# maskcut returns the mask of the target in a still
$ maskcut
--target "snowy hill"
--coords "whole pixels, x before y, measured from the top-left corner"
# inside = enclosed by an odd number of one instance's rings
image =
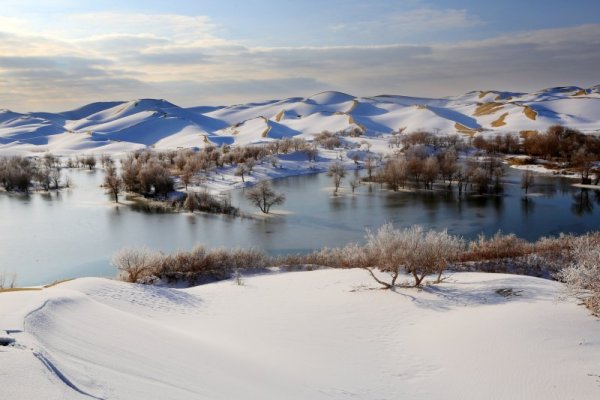
[[[41,112],[21,114],[5,110],[0,110],[0,152],[38,152],[48,150],[56,153],[125,151],[148,146],[163,149],[169,149],[228,144],[246,144],[296,136],[302,136],[309,139],[315,134],[325,130],[334,132],[361,129],[365,135],[375,136],[401,130],[405,132],[425,130],[438,134],[465,134],[469,135],[517,132],[524,130],[543,130],[554,124],[566,125],[588,133],[600,133],[600,87],[582,88],[569,86],[550,88],[531,93],[493,91],[473,91],[460,96],[439,99],[389,95],[363,98],[340,92],[322,92],[306,98],[295,97],[287,99],[220,107],[203,106],[182,108],[164,100],[144,99],[125,102],[93,103],[74,110],[54,114]]]
[[[600,327],[596,319],[574,301],[560,299],[561,283],[530,277],[496,274],[456,273],[445,283],[420,290],[403,288],[395,292],[372,289],[376,286],[364,270],[323,270],[246,277],[243,287],[228,281],[180,290],[131,284],[95,278],[79,279],[42,290],[0,294],[0,336],[8,330],[15,344],[0,348],[0,383],[2,398],[13,399],[231,399],[503,399],[599,399]]]

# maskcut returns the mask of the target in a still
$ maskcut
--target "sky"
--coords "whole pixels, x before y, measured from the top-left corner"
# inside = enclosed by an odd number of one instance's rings
[[[502,1],[444,0],[435,1],[417,0],[320,0],[256,0],[252,1],[182,0],[115,1],[111,0],[0,0],[0,107],[20,111],[62,111],[98,101],[163,98],[182,106],[235,104],[296,96],[309,96],[320,91],[337,90],[359,96],[390,94],[437,97],[462,94],[474,90],[534,91],[547,87],[573,85],[587,87],[600,84],[600,0],[506,0]]]

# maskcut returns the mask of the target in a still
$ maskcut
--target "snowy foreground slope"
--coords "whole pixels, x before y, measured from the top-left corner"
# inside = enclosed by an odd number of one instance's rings
[[[58,113],[36,112],[22,114],[7,110],[0,110],[0,153],[26,154],[48,151],[61,155],[80,152],[113,153],[129,151],[150,146],[157,149],[175,149],[227,144],[246,144],[297,136],[309,139],[317,133],[327,130],[333,132],[360,129],[367,136],[379,135],[401,130],[405,132],[424,130],[440,134],[516,133],[525,130],[543,130],[554,124],[566,125],[588,133],[600,133],[600,85],[591,88],[565,87],[550,88],[531,93],[520,93],[496,91],[474,91],[464,95],[438,99],[388,95],[369,97],[358,97],[338,92],[324,92],[305,98],[300,97],[224,107],[203,107],[181,108],[165,100],[143,99],[124,102],[109,102],[93,103],[75,110]]]
[[[420,291],[404,289],[395,293],[375,289],[364,270],[323,270],[311,272],[284,273],[246,278],[242,287],[228,281],[181,290],[135,285],[95,278],[80,279],[43,290],[0,294],[0,330],[9,330],[16,344],[0,348],[0,392],[2,399],[82,399],[86,398],[131,399],[507,399],[600,399],[600,323],[574,301],[560,300],[561,284],[551,281],[522,276],[470,273],[453,274],[447,283]],[[503,297],[496,290],[509,288],[519,295]]]

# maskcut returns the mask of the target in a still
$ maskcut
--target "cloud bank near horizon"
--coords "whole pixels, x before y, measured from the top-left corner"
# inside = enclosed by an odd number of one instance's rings
[[[568,27],[501,34],[483,39],[425,43],[356,44],[263,46],[229,38],[222,34],[223,28],[208,17],[173,14],[147,14],[120,12],[75,13],[56,17],[49,24],[35,24],[27,18],[0,17],[0,107],[24,111],[42,110],[59,111],[95,101],[118,100],[147,97],[164,98],[184,106],[230,104],[293,96],[303,96],[326,90],[338,90],[362,96],[388,93],[427,96],[445,96],[481,89],[496,89],[529,91],[557,85],[598,85],[597,67],[600,63],[600,24],[586,24]],[[443,32],[486,24],[462,9],[433,10],[425,8],[398,15],[390,15],[376,26],[364,23],[331,25],[327,29],[337,32],[378,29],[380,33],[401,29],[415,33],[422,29],[425,22]]]

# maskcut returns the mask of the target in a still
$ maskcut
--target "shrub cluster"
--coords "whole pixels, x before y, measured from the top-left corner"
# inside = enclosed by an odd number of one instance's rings
[[[164,197],[174,189],[174,182],[165,160],[158,157],[156,153],[148,151],[141,151],[130,154],[121,161],[121,179],[127,191],[155,197]]]
[[[213,195],[206,191],[202,191],[198,192],[188,192],[183,204],[184,208],[189,212],[199,211],[211,213],[226,214],[235,216],[239,215],[239,209],[231,205],[231,199],[227,196],[220,196],[220,197]]]
[[[335,148],[341,147],[342,143],[340,139],[340,135],[332,133],[328,131],[324,131],[319,133],[314,136],[314,141],[321,146],[327,149],[331,150]]]
[[[200,245],[189,251],[178,251],[172,254],[165,254],[145,248],[125,248],[116,253],[112,260],[113,265],[119,270],[121,279],[132,283],[152,283],[162,279],[169,282],[184,281],[191,285],[209,281],[228,279],[235,271],[244,270],[258,271],[267,267],[269,263],[269,257],[259,250],[251,249],[237,249],[231,250],[221,249],[207,250]]]
[[[522,274],[563,280],[574,295],[581,298],[593,312],[600,315],[600,233],[590,233],[582,236],[564,235],[558,237],[542,238],[532,244],[511,234],[498,233],[489,238],[482,236],[470,242],[446,232],[426,231],[417,225],[406,229],[395,229],[388,223],[375,232],[367,231],[365,244],[352,243],[343,247],[325,248],[306,254],[293,254],[272,258],[257,250],[231,250],[219,249],[207,251],[201,245],[189,252],[181,251],[168,255],[142,248],[125,248],[113,256],[113,265],[119,270],[120,278],[129,282],[152,283],[162,280],[171,282],[185,281],[191,284],[230,278],[241,271],[253,271],[265,269],[270,266],[288,269],[324,267],[337,268],[364,268],[377,283],[388,289],[398,286],[397,279],[403,271],[413,278],[413,286],[422,286],[427,276],[435,275],[434,283],[442,280],[444,270],[498,272]]]

